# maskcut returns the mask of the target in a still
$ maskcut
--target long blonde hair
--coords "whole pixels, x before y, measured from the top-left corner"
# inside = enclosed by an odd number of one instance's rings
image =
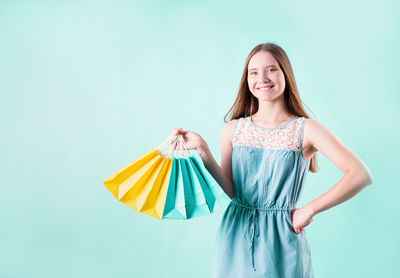
[[[260,51],[267,51],[275,58],[284,74],[286,86],[284,92],[284,104],[287,111],[300,117],[311,118],[304,109],[298,90],[289,58],[284,50],[279,46],[273,43],[264,43],[258,45],[251,50],[246,60],[237,96],[234,103],[227,113],[224,118],[225,123],[231,120],[252,115],[258,110],[258,101],[249,90],[247,78],[248,74],[248,64],[253,55],[254,55]],[[316,154],[311,158],[309,171],[313,172],[317,172],[318,167]],[[228,115],[230,116],[228,121]]]

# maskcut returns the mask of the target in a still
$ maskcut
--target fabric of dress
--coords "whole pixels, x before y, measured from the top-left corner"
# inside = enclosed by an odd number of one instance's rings
[[[294,231],[291,219],[291,212],[295,209],[302,192],[303,186],[310,164],[310,160],[306,160],[303,154],[303,136],[304,124],[307,118],[297,116],[278,128],[267,128],[256,125],[249,116],[237,119],[232,141],[233,148],[232,155],[232,172],[235,194],[225,211],[217,233],[212,266],[212,278],[244,278],[257,277],[280,278],[314,278],[309,245],[305,228],[299,235]]]

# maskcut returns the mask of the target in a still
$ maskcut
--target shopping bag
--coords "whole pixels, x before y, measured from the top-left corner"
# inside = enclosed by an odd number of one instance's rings
[[[170,136],[161,144],[111,175],[103,182],[108,189],[116,199],[137,212],[142,213],[160,219],[190,219],[196,217],[211,214],[231,200],[225,193],[220,186],[208,172],[204,166],[187,148],[183,136],[179,134],[174,136]]]

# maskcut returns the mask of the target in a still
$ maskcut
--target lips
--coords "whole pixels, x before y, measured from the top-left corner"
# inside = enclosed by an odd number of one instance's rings
[[[265,86],[257,88],[258,90],[263,91],[267,91],[274,87],[274,85],[268,85],[270,86]]]

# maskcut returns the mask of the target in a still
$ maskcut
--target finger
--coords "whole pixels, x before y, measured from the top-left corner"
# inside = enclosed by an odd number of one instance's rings
[[[176,135],[181,134],[182,134],[182,128],[178,128],[176,131]]]
[[[178,133],[180,129],[175,128],[171,131],[170,135],[172,136],[176,136]]]
[[[171,133],[171,137],[175,137],[179,135],[180,134],[184,134],[187,132],[182,131],[182,128],[175,128]]]
[[[182,130],[182,128],[178,128],[180,129],[177,129],[177,134],[175,135],[185,135],[187,131]]]
[[[312,221],[312,220],[308,222],[304,225],[304,227],[309,225]]]

